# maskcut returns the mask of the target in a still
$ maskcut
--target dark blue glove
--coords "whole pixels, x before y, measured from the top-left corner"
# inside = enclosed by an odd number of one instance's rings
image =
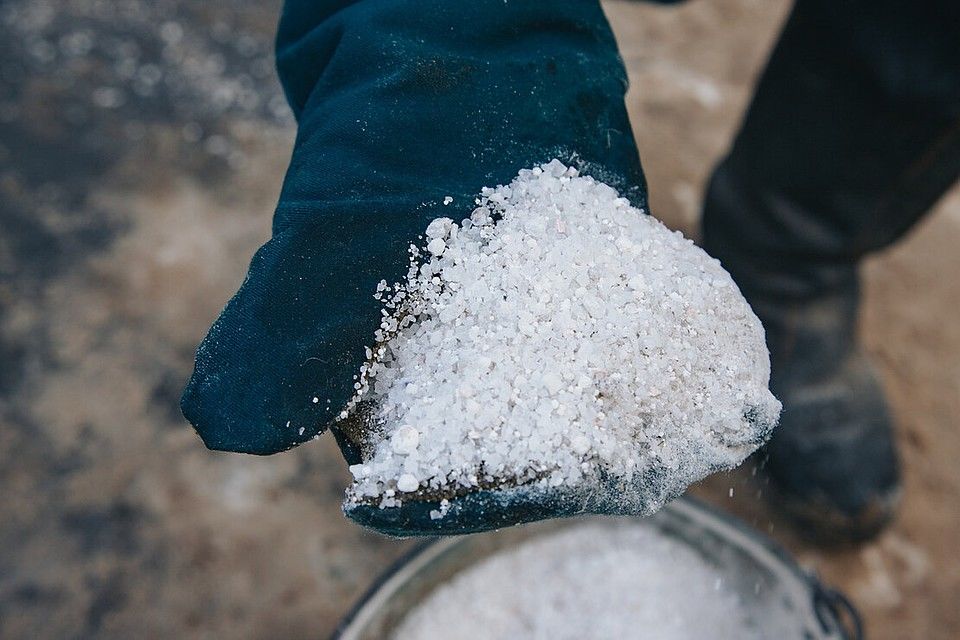
[[[519,170],[557,157],[614,186],[639,206],[646,205],[643,177],[623,101],[627,81],[611,31],[596,0],[553,2],[486,0],[377,0],[345,1],[288,0],[282,14],[277,43],[278,69],[300,129],[275,216],[272,237],[254,256],[245,282],[218,318],[197,352],[196,368],[182,398],[182,409],[209,448],[260,454],[279,452],[309,440],[327,425],[353,393],[353,381],[381,316],[373,295],[378,280],[398,281],[407,268],[407,247],[436,216],[467,217],[479,188],[509,182]],[[443,207],[444,196],[455,196],[454,205]]]
[[[407,269],[408,247],[435,217],[467,218],[480,187],[508,183],[518,171],[557,158],[615,187],[636,206],[646,207],[644,180],[623,100],[628,82],[613,36],[597,0],[536,1],[532,0],[287,0],[277,38],[278,69],[299,126],[297,140],[274,219],[272,237],[254,256],[246,279],[197,350],[196,368],[182,398],[182,411],[211,449],[270,455],[297,445],[320,433],[353,394],[354,379],[380,320],[380,305],[373,296],[379,280],[399,281]],[[335,429],[346,459],[357,462],[356,451],[347,437]],[[445,196],[454,196],[453,205],[443,206]]]

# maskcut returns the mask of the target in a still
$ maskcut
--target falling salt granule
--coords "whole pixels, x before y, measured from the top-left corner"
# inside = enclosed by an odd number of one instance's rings
[[[693,550],[650,527],[634,525],[604,526],[583,523],[544,538],[528,541],[513,549],[497,553],[454,576],[449,582],[438,587],[402,619],[392,636],[392,640],[511,640],[516,638],[578,640],[617,638],[642,638],[654,640],[752,640],[761,636],[750,616],[755,613],[740,595],[727,587],[722,575]]]
[[[611,188],[555,161],[522,173],[509,185],[482,191],[478,207],[460,225],[448,218],[435,219],[425,230],[426,253],[413,246],[407,280],[390,288],[382,281],[376,295],[385,302],[385,316],[358,379],[356,396],[342,416],[360,422],[362,465],[355,465],[346,504],[373,503],[385,508],[399,506],[410,492],[452,498],[480,487],[512,486],[590,488],[599,476],[625,480],[615,495],[627,501],[635,491],[649,511],[708,473],[738,464],[765,439],[778,417],[780,405],[768,390],[769,361],[761,325],[722,266],[691,242],[631,205]]]

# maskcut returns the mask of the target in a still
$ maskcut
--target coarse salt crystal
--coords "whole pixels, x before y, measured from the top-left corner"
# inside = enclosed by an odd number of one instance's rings
[[[587,453],[590,449],[590,441],[584,436],[579,434],[572,437],[570,443],[573,451],[581,455]]]
[[[550,371],[545,373],[542,379],[545,387],[551,395],[555,395],[563,386],[563,379],[556,371]]]
[[[416,451],[419,441],[420,435],[416,428],[409,425],[403,425],[393,435],[391,439],[391,446],[394,452],[400,454],[409,454]]]
[[[412,492],[417,490],[419,486],[419,482],[416,477],[408,473],[404,473],[397,479],[397,489],[403,492]]]

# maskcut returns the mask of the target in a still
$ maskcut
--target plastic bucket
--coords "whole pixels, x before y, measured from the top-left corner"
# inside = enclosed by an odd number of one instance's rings
[[[817,640],[854,639],[862,637],[859,616],[846,598],[836,591],[826,588],[797,565],[790,556],[771,540],[734,519],[689,498],[681,498],[671,503],[654,516],[646,518],[617,518],[594,516],[536,523],[484,534],[433,540],[418,547],[384,574],[341,623],[333,637],[340,640],[387,640],[408,611],[417,607],[436,588],[464,569],[492,554],[589,519],[601,523],[628,520],[632,526],[650,527],[692,549],[721,572],[729,587],[735,589],[751,613],[749,624],[762,638]]]

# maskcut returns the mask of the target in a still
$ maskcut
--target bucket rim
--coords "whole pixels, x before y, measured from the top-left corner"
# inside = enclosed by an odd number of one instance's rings
[[[682,517],[693,519],[709,519],[734,544],[742,548],[754,547],[771,556],[787,574],[810,589],[814,613],[824,631],[836,630],[848,640],[862,640],[864,636],[860,614],[847,596],[838,590],[824,585],[814,572],[803,569],[791,554],[780,543],[731,514],[699,498],[683,495],[664,506],[660,511],[671,511]],[[434,536],[423,539],[388,565],[373,581],[342,618],[330,636],[331,640],[351,640],[344,635],[352,630],[363,614],[387,585],[405,573],[416,560],[425,561],[459,542],[462,536]],[[644,518],[632,517],[639,520],[656,517],[655,513]],[[632,516],[617,516],[628,519]]]

